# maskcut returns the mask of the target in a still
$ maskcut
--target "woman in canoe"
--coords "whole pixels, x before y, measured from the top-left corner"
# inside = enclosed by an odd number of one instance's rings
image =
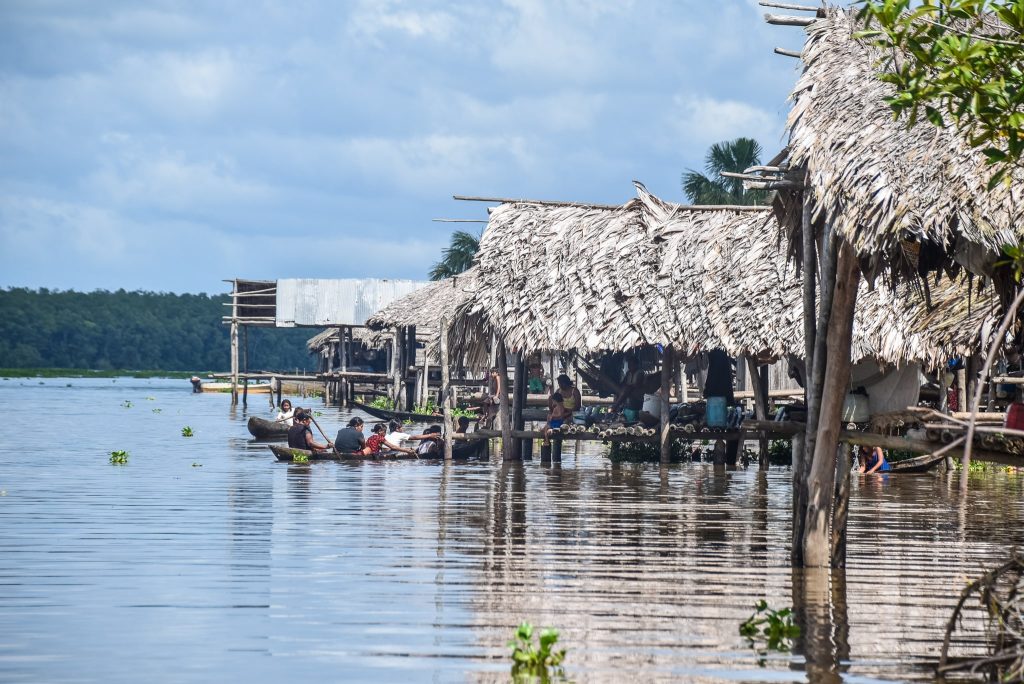
[[[295,416],[293,425],[289,428],[288,435],[288,447],[293,448],[305,449],[315,452],[325,451],[334,445],[329,442],[323,444],[317,443],[314,438],[310,426],[312,418],[309,414],[300,413]]]
[[[414,451],[389,442],[386,438],[387,427],[385,423],[378,423],[373,427],[372,434],[366,441],[366,445],[362,452],[365,455],[371,455],[378,454],[385,450],[413,455]]]

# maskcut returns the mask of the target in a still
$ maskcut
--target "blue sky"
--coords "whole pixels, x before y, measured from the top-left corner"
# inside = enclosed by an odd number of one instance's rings
[[[681,201],[680,173],[700,166],[709,144],[743,135],[756,137],[770,156],[781,147],[787,95],[796,77],[797,60],[771,54],[773,46],[800,47],[801,29],[766,26],[756,0],[420,2],[257,1],[226,3],[5,0],[0,15],[0,286],[223,292],[222,278],[347,277],[424,278],[457,225],[430,222],[437,217],[485,218],[484,205],[451,201],[454,194],[623,202],[632,196],[631,179],[639,179],[662,198]]]

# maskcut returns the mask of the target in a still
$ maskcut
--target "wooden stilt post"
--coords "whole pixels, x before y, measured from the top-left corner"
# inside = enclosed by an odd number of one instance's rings
[[[825,363],[824,381],[821,395],[816,438],[807,487],[807,508],[804,531],[803,559],[805,567],[825,567],[830,565],[832,547],[829,529],[833,520],[833,505],[835,497],[836,451],[841,424],[842,407],[848,390],[850,376],[853,318],[860,273],[855,254],[849,245],[843,244],[838,250],[826,337],[826,348],[822,353]],[[823,268],[823,283],[828,283]]]
[[[348,371],[348,358],[351,345],[349,340],[351,328],[348,326],[343,326],[339,328],[339,354],[340,368],[343,374]],[[347,377],[343,376],[340,382],[340,390],[339,405],[347,408],[349,400],[349,381]]]
[[[507,461],[513,459],[512,442],[512,427],[508,395],[509,384],[508,373],[508,357],[504,339],[498,336],[496,348],[496,365],[498,372],[498,386],[497,390],[498,408],[498,415],[501,426],[502,438],[502,459]]]
[[[242,325],[242,357],[243,379],[242,402],[243,406],[247,406],[248,390],[248,331],[248,325]]]
[[[831,567],[845,567],[846,559],[847,531],[846,527],[849,507],[850,481],[852,464],[851,459],[851,446],[845,443],[841,443],[837,445],[835,487],[833,510],[833,516],[831,526]]]
[[[453,440],[452,436],[454,431],[452,411],[454,407],[454,403],[451,388],[450,363],[448,345],[448,320],[443,318],[440,322],[440,346],[442,385],[440,392],[444,421],[444,460],[449,463],[452,459],[453,449]]]
[[[514,431],[520,431],[524,429],[523,411],[527,393],[527,385],[525,355],[521,351],[515,355],[513,387],[512,425]],[[513,453],[518,459],[523,457],[521,440],[513,438]]]
[[[760,421],[767,420],[767,410],[766,395],[756,359],[747,355],[746,359],[748,374],[751,380],[750,385],[754,395],[755,418]],[[762,431],[759,435],[759,469],[764,470],[768,469],[767,437]]]
[[[408,326],[406,329],[406,351],[403,362],[402,372],[404,395],[404,408],[408,411],[412,411],[415,404],[415,377],[409,379],[409,369],[415,366],[417,347],[416,330],[416,326]]]
[[[661,374],[660,421],[660,463],[665,464],[670,462],[672,449],[669,392],[670,394],[674,358],[673,349],[670,345],[666,345],[663,352]]]
[[[231,357],[230,361],[231,365],[231,405],[238,405],[238,368],[239,364],[238,357],[238,326],[237,322],[232,321],[231,325],[230,334]]]
[[[392,356],[391,360],[392,400],[396,409],[400,406],[401,382],[401,376],[400,372],[402,351],[400,328],[396,328],[392,338]]]

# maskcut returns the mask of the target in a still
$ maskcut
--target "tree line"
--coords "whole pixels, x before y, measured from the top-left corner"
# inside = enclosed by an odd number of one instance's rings
[[[124,290],[83,292],[42,289],[11,288],[0,291],[0,368],[71,368],[105,370],[118,369],[184,371],[225,371],[230,367],[229,328],[220,321],[230,297],[222,295],[160,293]],[[315,361],[306,353],[305,341],[317,331],[306,329],[250,328],[248,341],[250,369],[312,369]]]

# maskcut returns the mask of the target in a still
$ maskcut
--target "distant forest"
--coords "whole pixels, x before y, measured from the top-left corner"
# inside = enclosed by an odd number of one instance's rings
[[[59,368],[188,371],[226,371],[230,368],[229,327],[221,323],[221,316],[229,309],[221,305],[229,301],[228,295],[182,294],[116,291],[75,292],[13,288],[0,291],[0,368]],[[305,341],[318,330],[296,329],[250,328],[249,337],[249,369],[313,369],[315,360],[306,353]]]

